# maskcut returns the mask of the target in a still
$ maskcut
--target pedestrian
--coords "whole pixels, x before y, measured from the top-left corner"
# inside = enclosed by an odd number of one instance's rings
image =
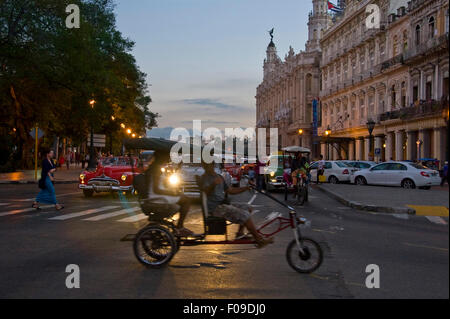
[[[66,155],[66,165],[68,171],[70,169],[71,157],[70,151],[68,151]]]
[[[64,156],[62,154],[59,159],[59,166],[61,169],[64,164],[65,162]]]
[[[54,150],[46,150],[42,153],[44,154],[44,158],[42,162],[41,178],[39,181],[39,187],[41,190],[36,198],[35,202],[33,203],[32,207],[40,211],[40,204],[44,203],[47,204],[54,204],[57,211],[61,210],[65,207],[56,201],[55,189],[53,184],[54,180],[54,172],[57,170],[52,160],[54,156]]]
[[[448,161],[445,161],[442,173],[441,182],[440,186],[443,187],[444,187],[446,181],[448,183],[446,184],[450,184],[448,180]]]
[[[320,158],[320,159],[318,163],[317,178],[316,184],[320,184],[320,177],[324,175],[324,172],[325,162],[323,158],[323,156],[321,153]]]
[[[83,170],[85,167],[86,160],[85,155],[84,153],[81,153],[80,156],[82,167]]]

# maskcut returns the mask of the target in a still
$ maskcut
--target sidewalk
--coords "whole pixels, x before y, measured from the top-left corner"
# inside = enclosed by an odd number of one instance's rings
[[[343,184],[322,184],[317,188],[347,206],[357,209],[375,212],[380,212],[396,214],[427,214],[441,216],[448,216],[449,200],[448,186],[443,188],[439,187],[435,187],[430,190],[410,189],[405,189],[397,187],[369,186],[362,186]]]
[[[0,173],[0,184],[36,184],[39,182],[34,179],[34,170],[24,170],[11,173]],[[80,174],[83,170],[81,166],[71,165],[70,170],[68,170],[65,166],[57,170],[55,174],[55,184],[72,184],[78,183]],[[39,181],[41,175],[41,171],[39,168],[37,176]]]

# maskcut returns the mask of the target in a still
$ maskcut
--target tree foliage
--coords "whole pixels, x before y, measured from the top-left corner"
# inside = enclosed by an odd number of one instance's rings
[[[124,123],[138,134],[144,134],[145,130],[156,125],[157,114],[152,113],[149,109],[151,99],[148,95],[146,74],[140,71],[131,52],[135,43],[125,38],[116,28],[113,0],[0,0],[0,132],[1,138],[10,144],[0,141],[2,154],[14,154],[16,163],[27,157],[27,151],[32,143],[28,133],[37,123],[43,128],[47,136],[67,137],[74,141],[81,143],[92,125],[95,132],[104,133],[116,139],[120,138],[120,123]],[[81,22],[79,30],[66,28],[66,7],[70,4],[79,5]],[[0,166],[8,160],[7,156],[0,157]],[[96,101],[94,108],[88,103],[92,98]],[[12,145],[16,146],[11,150],[5,150]]]

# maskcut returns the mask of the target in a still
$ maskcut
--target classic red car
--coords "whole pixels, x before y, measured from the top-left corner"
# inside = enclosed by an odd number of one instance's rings
[[[141,170],[138,166],[138,159],[133,157],[132,160],[128,157],[110,157],[106,158],[102,158],[98,161],[98,165],[95,171],[90,172],[86,171],[79,175],[79,189],[82,189],[85,196],[90,198],[94,193],[105,192],[126,192],[134,194],[133,182],[134,176],[140,174]],[[133,161],[133,166],[132,168],[131,161]]]
[[[230,174],[231,178],[231,185],[237,187],[239,187],[241,178],[241,167],[239,164],[231,163],[225,163],[224,166],[225,170]]]

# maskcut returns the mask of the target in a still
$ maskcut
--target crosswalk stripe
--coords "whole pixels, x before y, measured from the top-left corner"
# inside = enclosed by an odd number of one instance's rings
[[[95,209],[86,210],[81,212],[63,215],[51,218],[48,220],[57,220],[62,221],[60,220],[65,220],[78,217],[92,214],[102,212],[108,210],[115,209],[113,208],[117,208],[120,206],[106,206],[101,208]]]
[[[141,209],[138,207],[132,207],[134,208],[130,208],[117,211],[110,213],[108,213],[104,214],[82,220],[89,221],[97,221],[104,220],[109,218],[118,216],[120,215],[132,213],[137,211]]]
[[[436,224],[447,225],[447,222],[443,219],[441,217],[435,216],[425,216],[429,221]]]
[[[28,212],[35,211],[35,209],[33,208],[27,208],[25,209],[21,209],[9,211],[2,213],[0,213],[0,217],[12,215],[15,215]],[[46,206],[41,206],[41,209],[44,209],[54,207],[54,205],[50,205]]]
[[[137,222],[148,218],[149,217],[144,214],[139,214],[134,216],[128,217],[117,221],[120,222],[124,222],[128,223]]]

